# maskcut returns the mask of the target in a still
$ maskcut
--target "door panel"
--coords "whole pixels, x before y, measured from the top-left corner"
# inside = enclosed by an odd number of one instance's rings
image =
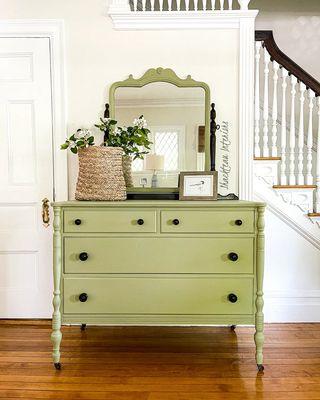
[[[43,227],[41,219],[41,199],[47,197],[52,201],[53,191],[52,122],[51,103],[51,88],[49,38],[0,38],[0,171],[0,282],[0,318],[15,318],[49,317],[51,313],[52,273],[51,263],[52,257],[51,243],[52,229]]]

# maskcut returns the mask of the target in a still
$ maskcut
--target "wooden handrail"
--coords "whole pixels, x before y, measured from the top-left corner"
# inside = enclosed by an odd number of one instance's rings
[[[274,39],[273,32],[270,30],[260,31],[255,31],[255,41],[263,41],[265,47],[268,51],[271,56],[271,59],[275,61],[289,71],[289,73],[295,76],[298,80],[302,82],[309,88],[315,92],[316,96],[320,96],[320,83],[279,49]]]

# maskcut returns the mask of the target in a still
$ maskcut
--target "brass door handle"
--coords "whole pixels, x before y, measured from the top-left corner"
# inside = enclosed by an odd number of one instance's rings
[[[43,224],[46,228],[47,227],[50,225],[49,203],[49,200],[46,198],[45,197],[42,201],[42,216]]]

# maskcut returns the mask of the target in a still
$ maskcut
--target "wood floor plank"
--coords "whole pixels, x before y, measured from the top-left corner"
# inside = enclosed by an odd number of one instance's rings
[[[264,373],[257,373],[254,357],[253,327],[237,327],[235,334],[227,327],[89,327],[82,333],[77,326],[63,326],[62,358],[63,370],[57,371],[52,367],[50,335],[51,329],[49,320],[37,321],[1,320],[0,325],[0,399],[47,399],[68,400],[72,399],[147,400],[320,400],[320,324],[276,324],[266,325],[265,333],[266,337],[264,352],[266,369]]]

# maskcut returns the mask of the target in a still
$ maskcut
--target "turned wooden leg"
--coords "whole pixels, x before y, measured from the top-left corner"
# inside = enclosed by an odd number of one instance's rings
[[[258,228],[257,243],[257,265],[256,288],[256,299],[255,306],[256,304],[255,323],[255,333],[254,337],[256,348],[256,361],[259,371],[263,371],[264,368],[263,363],[263,355],[264,333],[263,334],[264,326],[264,320],[263,307],[264,303],[263,298],[263,284],[264,262],[264,207],[259,207],[258,209],[257,230]]]
[[[263,371],[264,368],[263,363],[263,346],[264,342],[263,323],[263,314],[261,315],[257,313],[256,316],[256,324],[255,322],[256,331],[254,337],[256,348],[256,360],[257,366],[259,371]]]
[[[56,369],[61,369],[60,358],[60,344],[62,339],[61,326],[61,316],[59,308],[60,306],[60,294],[54,294],[54,298],[53,302],[55,311],[54,310],[52,321],[52,330],[51,339],[53,346],[53,353],[52,351],[53,362]]]
[[[60,209],[56,208],[54,211],[54,224],[53,253],[53,270],[54,280],[53,305],[52,328],[51,339],[53,346],[53,350],[52,354],[53,360],[54,365],[57,370],[61,370],[60,357],[60,344],[62,339],[61,326],[61,314],[60,310],[61,298],[60,292],[61,270],[61,235],[60,231],[61,221]]]

